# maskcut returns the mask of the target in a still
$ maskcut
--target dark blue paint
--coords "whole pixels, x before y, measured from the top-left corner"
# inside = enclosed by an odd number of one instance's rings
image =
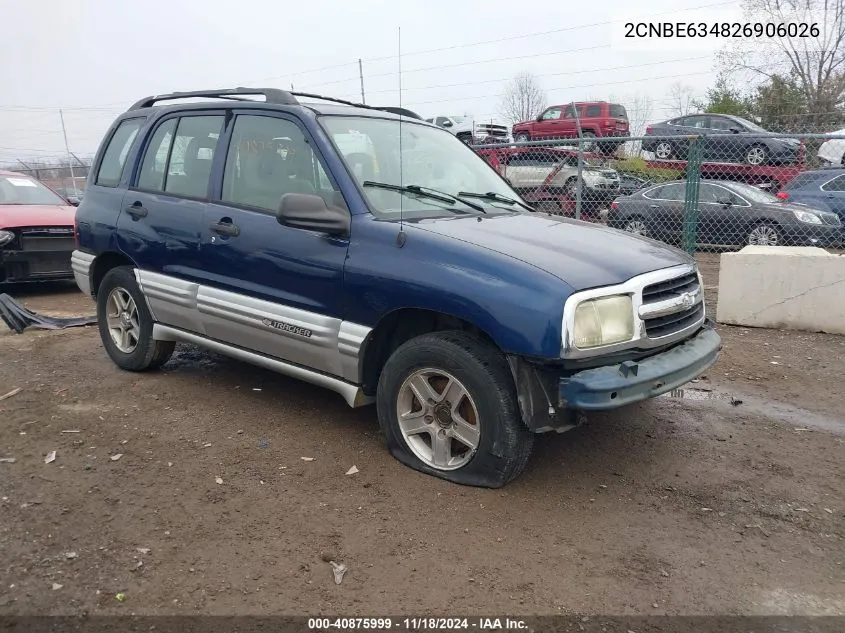
[[[160,120],[177,111],[209,111],[208,105],[196,104],[157,108],[151,112],[129,155],[120,187],[112,190],[95,185],[93,169],[78,213],[81,249],[98,254],[120,250],[141,268],[197,281],[205,284],[374,327],[389,314],[404,308],[432,310],[464,319],[487,333],[506,352],[538,358],[559,358],[563,304],[573,291],[622,282],[644,272],[688,262],[688,257],[676,249],[602,227],[535,214],[450,217],[404,224],[407,241],[401,249],[397,244],[398,223],[378,220],[370,213],[362,194],[309,107],[260,104],[248,105],[232,104],[231,112],[258,112],[286,117],[297,123],[322,159],[328,173],[342,193],[352,216],[350,236],[333,238],[279,225],[272,214],[236,208],[219,201],[226,149],[234,118],[230,117],[215,154],[208,200],[186,200],[167,195],[133,191],[129,185],[137,179],[143,148]],[[224,219],[241,228],[239,236],[226,238],[213,233],[209,226]],[[122,210],[138,200],[150,211],[147,217],[135,221]],[[346,109],[357,116],[396,117],[385,113]],[[96,166],[105,148],[99,149]]]
[[[789,200],[832,211],[845,223],[845,191],[825,191],[820,188],[830,181],[840,176],[845,176],[845,169],[826,169],[803,172],[783,189],[789,194]]]

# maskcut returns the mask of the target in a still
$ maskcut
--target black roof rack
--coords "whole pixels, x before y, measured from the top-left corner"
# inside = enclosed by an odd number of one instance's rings
[[[338,103],[355,107],[388,112],[395,114],[417,119],[422,120],[422,117],[409,109],[389,106],[383,107],[371,106],[338,98],[324,96],[319,94],[296,92],[289,93],[296,97],[301,97],[321,100]]]
[[[264,96],[266,103],[289,105],[298,105],[299,102],[296,97],[302,97],[338,103],[354,107],[378,110],[421,120],[420,116],[414,112],[405,108],[393,107],[380,107],[370,106],[342,99],[310,93],[293,92],[272,88],[250,88],[240,87],[232,89],[211,90],[169,93],[147,97],[136,102],[128,109],[131,111],[154,106],[158,102],[189,98],[212,98],[242,101],[253,101],[243,97],[250,96]]]
[[[138,101],[131,106],[129,110],[134,110],[151,107],[160,101],[164,101],[188,98],[215,98],[248,101],[242,96],[264,96],[266,103],[271,103],[289,105],[297,105],[298,101],[289,91],[272,88],[247,88],[242,87],[233,89],[209,90],[171,93],[147,97]]]

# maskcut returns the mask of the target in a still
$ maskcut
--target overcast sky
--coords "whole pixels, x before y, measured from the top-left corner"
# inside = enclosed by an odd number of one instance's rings
[[[478,118],[496,117],[503,89],[513,75],[524,70],[536,74],[551,104],[583,99],[617,99],[628,106],[638,94],[653,100],[652,120],[662,120],[673,114],[668,94],[673,83],[682,82],[700,96],[713,81],[717,42],[698,43],[694,48],[675,39],[648,50],[628,50],[619,44],[624,22],[634,16],[647,23],[675,14],[682,8],[700,8],[714,17],[737,3],[723,0],[641,0],[633,10],[628,0],[538,2],[435,0],[376,0],[287,2],[275,0],[146,0],[140,3],[123,0],[2,0],[3,32],[0,44],[0,162],[65,155],[59,112],[63,108],[70,150],[79,155],[92,155],[111,120],[137,98],[156,93],[247,85],[284,87],[358,100],[360,95],[357,59],[362,58],[367,103],[379,105],[398,104],[398,32],[401,27],[403,105],[427,117],[442,114],[471,114]]]

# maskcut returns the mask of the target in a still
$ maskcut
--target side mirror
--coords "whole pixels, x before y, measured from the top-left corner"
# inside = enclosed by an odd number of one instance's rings
[[[451,121],[447,120],[442,123],[442,127],[447,128],[449,128],[453,126],[453,124]]]
[[[71,206],[78,207],[80,203],[80,199],[66,199],[67,203]]]
[[[343,235],[348,234],[350,226],[350,217],[347,210],[334,206],[328,206],[323,198],[317,195],[310,194],[288,193],[281,197],[278,210],[276,216],[279,223],[285,226],[319,232],[332,235]]]

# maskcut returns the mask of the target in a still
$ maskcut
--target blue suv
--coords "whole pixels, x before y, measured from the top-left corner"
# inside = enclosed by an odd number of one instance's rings
[[[716,361],[721,343],[705,313],[700,273],[689,256],[671,247],[617,230],[534,212],[493,169],[453,135],[400,108],[378,108],[280,90],[240,89],[159,95],[139,101],[113,123],[97,153],[77,216],[73,268],[79,288],[96,299],[99,329],[106,352],[119,367],[132,371],[153,369],[168,361],[176,343],[196,344],[336,391],[353,407],[373,402],[391,454],[411,468],[462,484],[499,487],[516,477],[526,464],[536,433],[571,429],[583,419],[580,411],[609,409],[658,395],[689,381]]]

